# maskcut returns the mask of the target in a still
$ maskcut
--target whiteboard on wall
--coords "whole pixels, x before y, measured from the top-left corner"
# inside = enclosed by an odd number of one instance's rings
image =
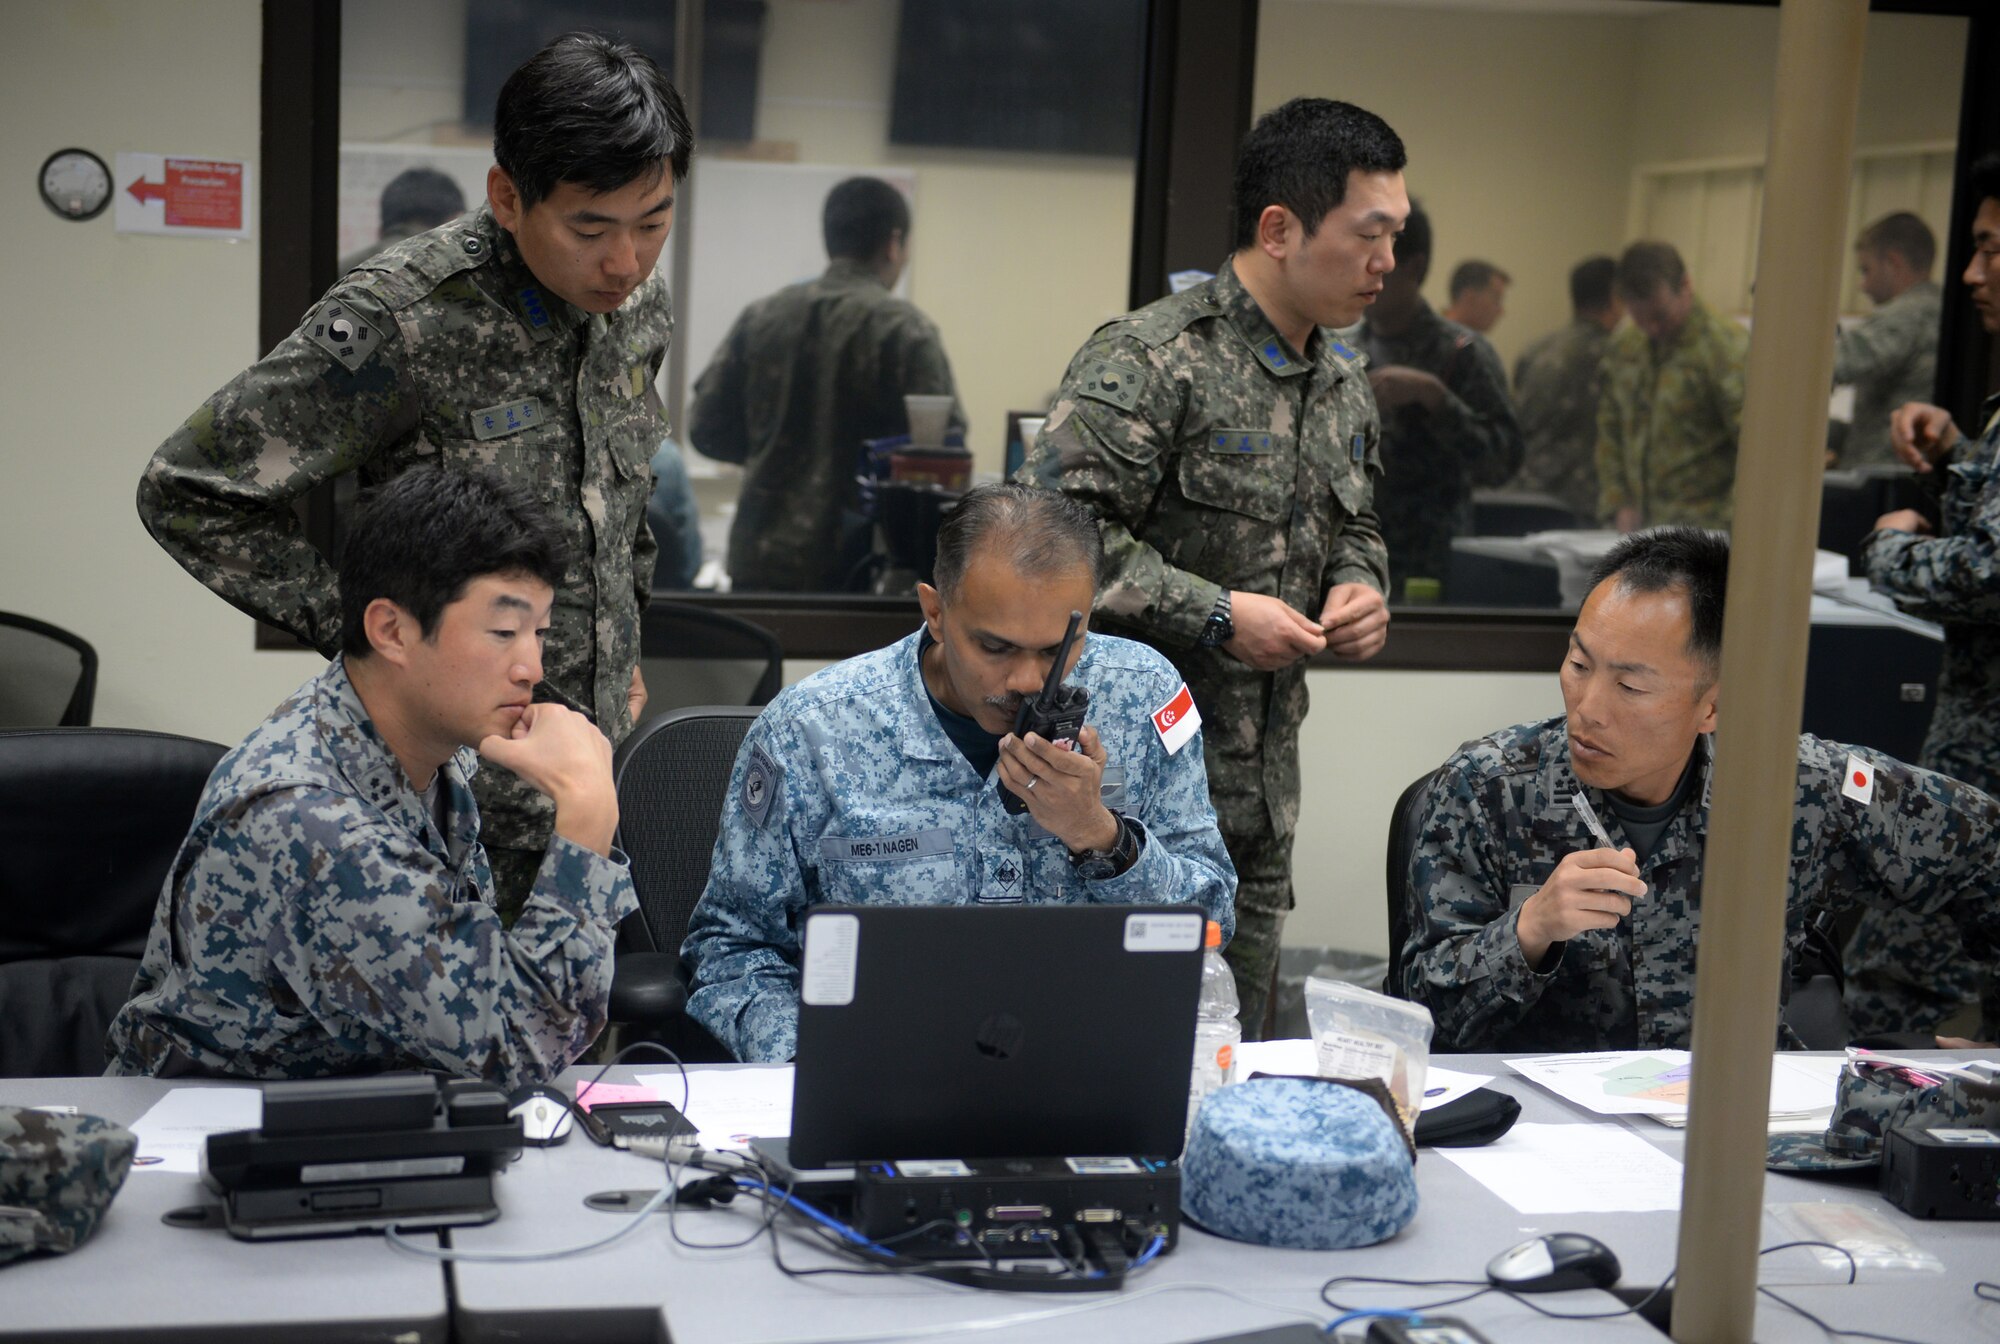
[[[687,226],[692,228],[691,266],[685,303],[677,298],[678,340],[684,343],[688,393],[744,306],[785,286],[820,275],[827,266],[821,223],[824,198],[837,183],[857,175],[877,177],[900,190],[915,206],[916,172],[910,169],[876,166],[806,165],[699,158],[685,187]],[[907,300],[909,281],[907,269],[893,292]]]

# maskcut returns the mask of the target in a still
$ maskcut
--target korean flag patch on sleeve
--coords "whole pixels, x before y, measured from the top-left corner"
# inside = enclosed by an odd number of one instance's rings
[[[1176,754],[1199,731],[1201,719],[1188,687],[1184,681],[1170,700],[1151,715],[1152,722],[1168,754]]]
[[[1875,768],[1871,762],[1853,753],[1849,753],[1846,759],[1842,792],[1845,797],[1866,805],[1872,803],[1873,791],[1875,780]]]

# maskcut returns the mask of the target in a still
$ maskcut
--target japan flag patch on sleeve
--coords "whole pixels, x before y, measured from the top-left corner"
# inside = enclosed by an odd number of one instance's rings
[[[1201,719],[1188,687],[1184,681],[1170,701],[1152,714],[1152,722],[1167,752],[1171,755],[1176,753],[1199,731]]]
[[[1865,805],[1872,803],[1875,775],[1875,769],[1872,763],[1856,754],[1849,753],[1846,760],[1842,792],[1844,796]]]

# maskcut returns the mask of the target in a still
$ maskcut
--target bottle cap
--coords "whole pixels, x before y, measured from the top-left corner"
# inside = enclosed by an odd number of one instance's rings
[[[1218,922],[1213,920],[1207,920],[1205,928],[1204,948],[1219,948],[1221,944],[1221,928]]]

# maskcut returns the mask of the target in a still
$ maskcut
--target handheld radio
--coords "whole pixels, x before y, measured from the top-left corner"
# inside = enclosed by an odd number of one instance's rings
[[[1082,612],[1072,610],[1066,632],[1039,695],[1024,698],[1017,713],[1013,731],[1020,739],[1032,732],[1057,745],[1073,750],[1076,738],[1083,725],[1089,696],[1086,688],[1061,684],[1065,669],[1083,620]],[[1027,802],[1003,784],[1000,790],[1005,811],[1012,816],[1027,812]]]

